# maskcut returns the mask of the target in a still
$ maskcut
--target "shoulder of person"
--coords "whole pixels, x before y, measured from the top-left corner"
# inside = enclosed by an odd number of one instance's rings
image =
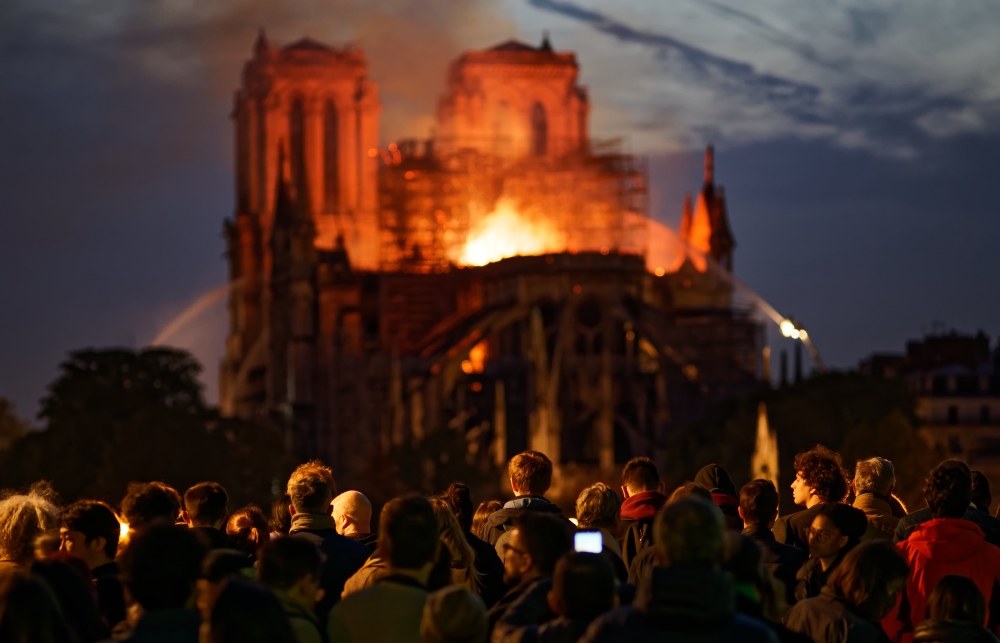
[[[578,643],[609,643],[629,640],[624,630],[635,620],[639,617],[638,612],[631,606],[616,609],[597,617],[587,629],[583,636],[579,639]]]

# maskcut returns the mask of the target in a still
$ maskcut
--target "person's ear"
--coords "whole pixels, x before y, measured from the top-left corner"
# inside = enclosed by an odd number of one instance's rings
[[[510,478],[510,484],[513,492],[516,494],[519,492],[518,488],[516,484],[513,479],[514,478]]]
[[[626,499],[630,497],[628,490],[626,485],[622,485],[621,488],[623,496]]]
[[[745,521],[745,515],[743,510],[742,507],[738,507],[738,514],[740,518],[741,519]]]
[[[849,540],[848,536],[844,535],[842,535],[839,539],[839,548],[842,549],[845,547]]]
[[[99,536],[92,540],[87,543],[87,547],[91,552],[96,553],[103,552],[107,544],[107,540],[103,537]]]
[[[530,554],[526,553],[521,556],[522,563],[520,572],[521,571],[522,573],[530,571],[534,566],[534,562]]]
[[[181,510],[180,515],[183,521],[184,522],[189,526],[191,526],[191,520],[186,510]]]
[[[289,506],[289,512],[290,516],[294,516],[296,513],[294,506],[291,503]]]

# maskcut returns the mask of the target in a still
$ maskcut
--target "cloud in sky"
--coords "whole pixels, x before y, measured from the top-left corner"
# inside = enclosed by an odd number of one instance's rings
[[[608,98],[616,120],[629,117],[635,129],[646,131],[646,149],[672,149],[714,138],[738,144],[793,136],[826,139],[847,148],[861,148],[883,156],[914,157],[924,139],[987,131],[1000,113],[1000,12],[1000,5],[987,1],[939,2],[932,0],[904,0],[873,3],[864,0],[824,3],[778,0],[743,1],[697,0],[657,3],[623,0],[611,4],[592,0],[527,0],[533,21],[558,20],[560,45],[580,50],[586,76],[590,59],[598,59],[600,87],[594,98]]]

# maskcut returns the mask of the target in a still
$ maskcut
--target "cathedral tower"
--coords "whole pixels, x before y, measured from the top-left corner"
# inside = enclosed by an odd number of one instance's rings
[[[574,53],[553,51],[547,37],[538,48],[513,40],[508,41],[487,50],[466,52],[452,64],[449,72],[447,93],[439,102],[436,144],[445,152],[471,149],[513,159],[527,157],[554,158],[586,149],[589,102],[586,88],[578,85],[578,67]]]
[[[272,318],[272,276],[274,272],[274,240],[279,188],[286,181],[295,194],[296,210],[302,209],[315,231],[314,243],[317,250],[347,250],[351,265],[362,270],[376,270],[379,264],[377,158],[379,103],[377,84],[367,79],[367,64],[362,51],[352,47],[337,49],[305,38],[282,48],[272,47],[262,30],[254,45],[252,58],[244,65],[241,87],[236,91],[232,116],[235,125],[236,213],[226,225],[232,287],[230,298],[230,324],[226,358],[222,368],[220,403],[224,412],[250,416],[261,416],[283,401],[268,367],[266,346]]]

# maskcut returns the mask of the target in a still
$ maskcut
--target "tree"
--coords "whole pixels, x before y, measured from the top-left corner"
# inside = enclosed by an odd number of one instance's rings
[[[200,365],[188,352],[172,349],[156,348],[141,350],[84,350],[71,353],[42,403],[41,417],[46,423],[45,430],[33,432],[16,441],[4,457],[0,481],[5,486],[21,487],[39,479],[49,480],[64,499],[99,498],[116,504],[122,497],[129,481],[163,480],[182,491],[196,482],[213,479],[228,489],[234,507],[249,501],[269,503],[274,480],[286,476],[292,463],[279,433],[272,427],[221,416],[205,403],[198,377]]]
[[[7,449],[10,445],[28,431],[28,425],[16,415],[14,404],[5,398],[0,397],[0,451]]]
[[[757,391],[739,400],[730,400],[713,407],[702,421],[680,429],[668,441],[668,480],[675,484],[692,479],[700,466],[714,462],[727,468],[738,486],[750,479],[750,458],[754,445],[758,402],[765,401],[770,425],[777,433],[779,449],[780,489],[783,512],[794,511],[789,486],[794,478],[792,463],[795,454],[821,444],[842,453],[847,471],[852,473],[856,460],[876,456],[885,457],[893,462],[897,479],[896,492],[910,508],[923,506],[921,488],[926,475],[945,456],[917,435],[918,421],[915,414],[915,400],[901,382],[863,377],[856,374],[830,373],[787,387]]]

